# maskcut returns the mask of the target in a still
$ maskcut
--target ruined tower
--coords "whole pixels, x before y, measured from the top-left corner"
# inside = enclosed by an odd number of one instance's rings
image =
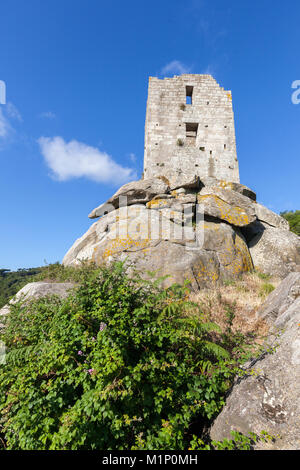
[[[164,176],[174,184],[195,175],[202,177],[210,176],[232,182],[239,182],[239,171],[236,150],[235,134],[231,92],[221,88],[211,75],[185,74],[171,78],[158,79],[150,76],[149,81],[145,131],[144,178],[149,178],[155,176]]]

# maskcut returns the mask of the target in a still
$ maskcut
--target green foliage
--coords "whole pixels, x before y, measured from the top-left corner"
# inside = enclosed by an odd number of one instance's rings
[[[60,282],[70,281],[81,282],[87,274],[95,269],[94,265],[91,263],[83,263],[76,268],[62,265],[58,263],[51,264],[41,267],[26,269],[20,269],[16,271],[12,271],[5,269],[0,269],[0,308],[6,304],[18,291],[28,283],[37,281]]]
[[[32,268],[28,269],[20,269],[17,271],[12,272],[7,269],[0,269],[0,308],[4,306],[8,301],[12,297],[26,284],[30,281],[35,280],[35,276],[43,269],[41,268]]]
[[[265,280],[266,280],[266,281],[270,279],[271,277],[270,275],[259,271],[255,271],[255,273],[260,279]]]
[[[265,431],[262,431],[259,435],[250,432],[248,436],[244,435],[239,432],[235,431],[231,431],[232,439],[225,439],[221,441],[211,441],[211,443],[206,443],[201,439],[197,438],[197,436],[193,436],[190,446],[189,450],[251,450],[256,443],[261,442],[269,442],[274,440],[274,436],[271,435]]]
[[[228,348],[216,324],[203,322],[201,313],[188,315],[199,307],[186,300],[186,288],[175,285],[166,290],[159,289],[159,281],[143,281],[137,274],[135,279],[129,278],[120,262],[111,267],[98,269],[87,267],[81,269],[79,285],[67,299],[60,299],[54,296],[36,300],[24,305],[20,303],[13,306],[6,320],[6,327],[0,338],[7,345],[6,365],[0,365],[0,430],[7,449],[170,449],[187,449],[193,440],[203,438],[203,429],[219,412],[224,404],[224,398],[234,376],[240,371],[239,364],[232,354],[233,344]],[[64,268],[51,268],[65,274]]]
[[[263,297],[264,297],[270,294],[275,288],[271,283],[266,282],[264,283],[263,283],[260,289],[259,295]]]
[[[297,211],[285,211],[279,214],[283,217],[289,222],[290,230],[300,236],[300,210],[295,210]]]

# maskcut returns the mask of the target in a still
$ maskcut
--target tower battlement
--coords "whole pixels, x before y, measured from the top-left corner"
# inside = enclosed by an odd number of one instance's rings
[[[184,178],[196,175],[200,177],[210,176],[233,182],[239,182],[239,172],[236,147],[233,108],[231,92],[222,89],[211,75],[185,74],[171,78],[159,79],[155,77],[149,77],[148,98],[147,105],[145,131],[144,177],[164,176],[174,183]]]

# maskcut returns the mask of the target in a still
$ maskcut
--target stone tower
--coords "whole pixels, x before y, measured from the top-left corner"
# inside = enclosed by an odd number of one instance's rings
[[[150,178],[156,176],[165,176],[173,185],[192,176],[205,177],[209,176],[232,182],[239,182],[239,171],[236,150],[235,134],[231,92],[221,88],[211,75],[185,74],[171,78],[158,79],[150,76],[149,81],[145,131],[144,178]]]

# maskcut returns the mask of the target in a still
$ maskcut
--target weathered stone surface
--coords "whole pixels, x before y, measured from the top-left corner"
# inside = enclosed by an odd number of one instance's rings
[[[21,289],[17,293],[10,302],[1,309],[0,310],[0,316],[8,314],[10,309],[9,304],[13,304],[21,300],[27,301],[31,299],[36,298],[44,297],[50,295],[56,295],[63,298],[67,296],[70,290],[74,287],[74,283],[64,282],[66,283],[60,283],[52,282],[54,283],[46,282],[32,282],[27,284]]]
[[[186,189],[190,190],[193,189],[195,190],[200,189],[200,181],[199,176],[196,175],[192,176],[179,175],[171,182],[170,183],[170,188],[171,190]]]
[[[249,243],[249,248],[255,269],[258,269],[264,273],[276,276],[282,279],[287,276],[290,272],[296,271],[300,271],[300,238],[295,234],[284,229],[269,227],[262,232],[256,235]]]
[[[292,272],[286,277],[268,297],[257,313],[258,316],[267,320],[269,323],[273,324],[279,316],[283,316],[284,312],[291,306],[300,295],[300,272]]]
[[[236,430],[245,434],[253,432],[258,434],[262,431],[266,431],[272,435],[277,437],[274,443],[258,443],[254,448],[259,449],[300,449],[300,428],[299,424],[300,416],[299,386],[300,380],[300,296],[285,310],[286,298],[281,295],[287,285],[294,284],[295,278],[290,278],[278,292],[283,301],[282,307],[276,303],[276,309],[280,313],[274,325],[284,329],[278,341],[279,345],[273,353],[268,353],[253,365],[249,367],[249,375],[237,381],[228,397],[224,408],[213,424],[211,431],[211,439],[220,440],[230,437],[230,430]],[[269,317],[269,312],[262,316]]]
[[[149,209],[142,205],[136,205],[126,208],[121,208],[106,215],[92,225],[85,235],[76,241],[63,260],[64,265],[77,265],[82,259],[92,260],[98,264],[109,263],[115,260],[127,260],[139,270],[144,271],[155,271],[159,275],[172,275],[165,283],[179,282],[183,283],[185,279],[189,279],[193,289],[197,289],[201,286],[223,279],[228,279],[252,268],[251,258],[246,244],[241,234],[227,224],[214,222],[205,222],[196,232],[192,226],[182,227],[175,218],[180,216],[180,211],[170,219],[170,214],[165,212],[166,208],[155,210]]]
[[[244,238],[238,230],[225,223],[203,221],[203,232],[204,236],[203,243],[203,248],[209,252],[216,252],[220,266],[220,277],[223,279],[230,279],[237,276],[243,272],[250,271],[253,269],[252,261],[246,244]],[[202,237],[198,236],[199,240]]]
[[[226,181],[227,180],[219,180],[213,177],[204,177],[202,178],[201,179],[201,185],[207,187],[214,187],[224,189],[230,189],[239,193],[249,198],[254,201],[256,201],[256,193],[246,186],[243,185],[239,183]]]
[[[222,189],[214,187],[210,188],[204,187],[198,195],[197,199],[199,204],[203,205],[204,214],[210,216],[223,220],[235,226],[243,227],[249,224],[256,220],[256,217],[254,208],[254,204],[249,198],[229,189]]]
[[[164,178],[156,178],[152,178],[131,182],[122,186],[107,202],[94,209],[88,216],[92,219],[102,216],[105,212],[109,212],[115,209],[119,208],[119,197],[127,198],[126,205],[145,204],[151,200],[155,196],[161,193],[166,193],[169,191],[169,187]]]
[[[266,207],[258,203],[254,205],[256,214],[258,220],[271,226],[285,230],[289,230],[289,224],[287,220],[272,211]]]
[[[227,91],[220,87],[211,75],[187,74],[171,78],[159,79],[155,77],[149,77],[149,83],[145,130],[145,140],[144,173],[146,178],[161,175],[167,177],[172,188],[181,187],[181,181],[195,175],[200,177],[213,176],[231,181],[239,182],[239,173],[236,148],[231,92]],[[186,104],[187,92],[192,100],[192,104]]]

